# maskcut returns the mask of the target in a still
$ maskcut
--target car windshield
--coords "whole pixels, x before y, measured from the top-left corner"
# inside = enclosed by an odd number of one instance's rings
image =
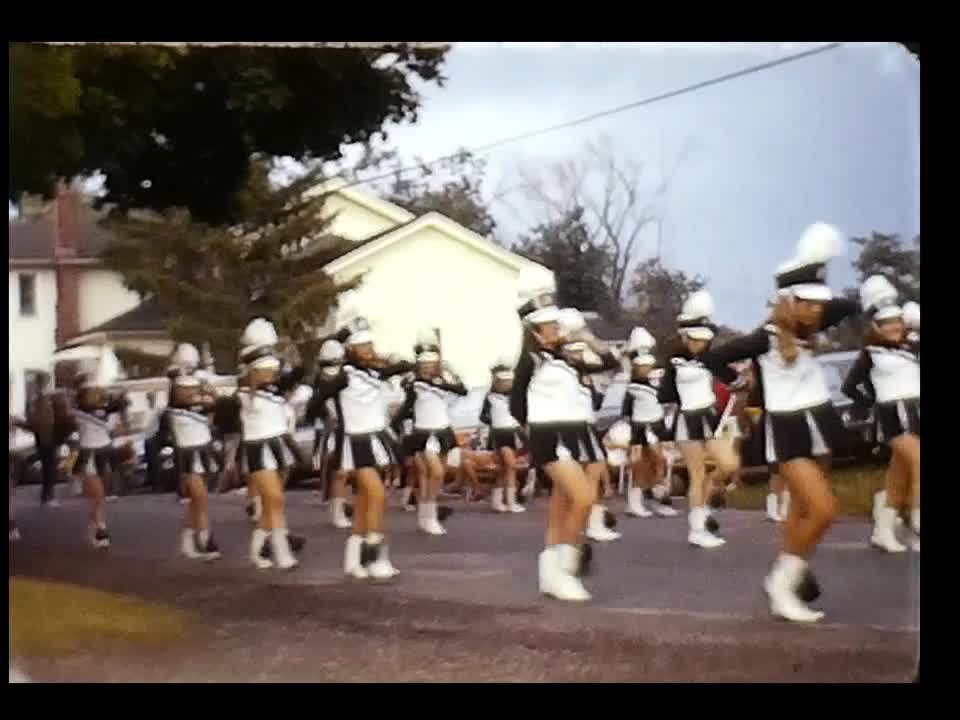
[[[851,401],[842,393],[841,387],[856,359],[856,353],[845,353],[836,355],[824,355],[817,358],[824,369],[832,400],[835,405],[847,404]]]

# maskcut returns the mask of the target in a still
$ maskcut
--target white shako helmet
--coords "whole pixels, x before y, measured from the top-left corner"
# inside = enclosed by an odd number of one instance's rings
[[[241,338],[240,365],[247,370],[264,369],[280,370],[281,362],[276,356],[276,345],[279,339],[274,325],[269,321],[263,318],[256,318],[248,324]]]
[[[322,344],[319,353],[319,359],[323,364],[330,365],[335,365],[343,362],[345,355],[345,350],[342,344],[334,339],[329,339]]]
[[[804,300],[825,302],[831,300],[833,296],[832,292],[826,284],[826,265],[829,260],[841,254],[844,246],[845,237],[837,228],[825,223],[818,222],[808,227],[801,236],[794,257],[778,267],[775,273],[778,294]]]
[[[200,354],[198,350],[194,345],[187,343],[180,343],[176,347],[170,359],[170,365],[171,369],[175,368],[184,373],[192,373],[200,366]]]
[[[903,319],[908,328],[916,332],[920,332],[920,304],[913,301],[911,301],[904,304],[902,308],[903,312]]]
[[[656,360],[652,353],[652,351],[656,344],[655,338],[644,327],[637,327],[632,331],[629,339],[627,348],[628,352],[632,357],[632,364],[640,366],[647,365],[656,365]]]
[[[542,266],[531,264],[524,267],[520,272],[517,280],[518,312],[524,324],[541,324],[560,321],[560,311],[556,304],[556,282],[554,274]]]
[[[680,334],[698,340],[710,341],[715,337],[716,328],[711,319],[715,311],[715,306],[712,298],[706,290],[699,290],[690,295],[684,303],[682,307],[681,313],[678,317],[678,330]]]
[[[872,275],[863,282],[860,289],[860,301],[864,312],[875,322],[899,318],[903,316],[903,309],[897,304],[898,292],[894,285],[885,277],[881,275]]]

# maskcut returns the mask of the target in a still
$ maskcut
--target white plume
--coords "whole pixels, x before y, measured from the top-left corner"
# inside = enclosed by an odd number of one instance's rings
[[[846,238],[840,230],[833,226],[822,222],[818,222],[809,226],[803,233],[798,243],[795,261],[799,264],[826,263],[829,259],[842,254]]]
[[[920,307],[919,303],[911,301],[903,304],[903,320],[907,327],[918,332],[920,329]]]
[[[95,375],[95,385],[99,387],[105,387],[110,385],[119,380],[123,379],[124,375],[121,365],[117,357],[111,348],[106,346],[102,348],[100,357]]]
[[[345,352],[343,345],[335,340],[331,339],[324,342],[321,346],[319,353],[321,360],[328,362],[338,362],[344,358]]]
[[[630,444],[632,434],[630,425],[623,421],[618,421],[611,426],[608,435],[608,439],[611,444],[619,446],[625,446]]]
[[[516,288],[521,305],[537,295],[543,293],[556,293],[556,281],[554,273],[545,267],[532,263],[523,267],[518,275]]]
[[[648,351],[656,346],[656,340],[644,327],[636,327],[631,333],[628,344],[628,350],[637,352]]]
[[[715,312],[715,307],[714,302],[710,294],[704,290],[699,290],[688,297],[683,305],[681,316],[688,319],[707,318],[712,317]]]
[[[586,327],[586,320],[580,311],[574,308],[564,308],[559,311],[559,318],[558,322],[560,329],[562,335],[568,337],[582,330]]]
[[[430,346],[439,346],[439,339],[435,331],[430,328],[423,328],[418,333],[416,337],[416,344]]]
[[[894,285],[885,277],[881,275],[872,275],[865,280],[861,286],[860,291],[861,306],[865,309],[875,308],[885,303],[895,302],[898,295],[898,292]]]
[[[335,318],[336,318],[336,327],[340,328],[346,325],[353,320],[361,316],[360,307],[360,297],[357,290],[351,289],[338,294]]]
[[[247,325],[241,339],[241,345],[252,346],[275,345],[278,341],[278,336],[274,325],[269,321],[264,318],[256,318]]]
[[[181,343],[176,348],[171,359],[172,363],[181,368],[195,369],[199,366],[200,360],[200,355],[198,350],[194,345],[187,343]]]

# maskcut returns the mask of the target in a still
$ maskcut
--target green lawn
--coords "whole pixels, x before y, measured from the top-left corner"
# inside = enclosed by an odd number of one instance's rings
[[[136,598],[97,591],[66,584],[18,578],[9,578],[9,612],[10,648],[16,657],[56,655],[82,649],[88,652],[97,648],[119,643],[155,647],[172,643],[184,635],[190,623],[188,614],[173,608],[147,603]]]
[[[833,489],[837,502],[837,512],[841,515],[867,517],[871,514],[874,494],[883,484],[884,469],[862,466],[834,470],[832,478]],[[757,484],[742,486],[727,496],[727,506],[738,509],[761,510],[765,509],[765,498],[769,488],[765,481]]]

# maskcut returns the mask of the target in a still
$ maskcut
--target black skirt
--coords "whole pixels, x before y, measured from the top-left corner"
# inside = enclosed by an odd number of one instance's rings
[[[330,472],[334,472],[340,469],[343,440],[343,434],[339,429],[334,430],[320,430],[316,431],[314,447],[314,460],[319,462],[319,473],[322,478],[326,478]]]
[[[920,436],[920,398],[877,404],[874,408],[877,442],[889,442],[898,436],[909,433]]]
[[[812,459],[830,455],[840,442],[844,431],[841,419],[831,403],[826,403],[815,408],[791,413],[765,413],[765,453],[768,464],[789,462],[798,459]]]
[[[340,470],[349,471],[371,468],[379,469],[398,464],[398,460],[393,441],[385,431],[363,434],[345,434],[343,438],[343,445],[340,460]]]
[[[588,458],[585,462],[589,464],[601,462],[606,463],[606,453],[603,445],[594,425],[591,423],[586,426],[588,441],[586,445],[586,449]]]
[[[448,427],[441,430],[426,430],[414,429],[413,433],[409,436],[410,440],[409,448],[413,454],[424,453],[431,438],[435,438],[439,446],[439,455],[444,456],[452,449],[458,446],[457,439],[455,434],[452,428]]]
[[[759,420],[751,426],[749,440],[752,449],[751,456],[757,455],[766,459],[766,425],[767,427],[765,411]],[[772,475],[779,473],[779,464],[776,462],[767,462],[768,473]]]
[[[488,435],[486,447],[488,451],[496,451],[502,448],[507,447],[514,450],[518,450],[529,445],[529,441],[525,434],[521,428],[491,428]]]
[[[570,460],[583,463],[594,461],[595,454],[592,450],[592,439],[586,423],[556,423],[531,425],[529,432],[529,446],[531,462],[534,467],[542,467],[561,460]]]
[[[74,475],[87,476],[96,475],[102,479],[107,478],[114,470],[113,455],[113,447],[108,445],[101,448],[80,448],[73,469]]]
[[[657,445],[661,441],[668,438],[668,433],[664,421],[662,420],[652,423],[639,423],[635,422],[631,423],[631,446],[637,446],[648,447]]]
[[[714,439],[720,421],[720,417],[713,406],[702,410],[692,411],[678,411],[670,435],[672,440],[677,442],[696,441],[705,441]]]
[[[190,448],[175,448],[177,474],[184,475],[198,475],[215,474],[219,468],[209,444]]]
[[[265,470],[273,470],[282,471],[304,462],[300,452],[291,434],[285,434],[277,437],[254,441],[244,441],[241,446],[241,451],[243,462],[243,472],[250,473]]]

